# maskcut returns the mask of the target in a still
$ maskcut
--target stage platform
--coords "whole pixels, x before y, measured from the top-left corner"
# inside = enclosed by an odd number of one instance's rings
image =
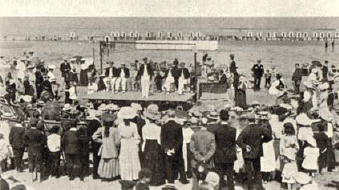
[[[182,95],[178,95],[177,92],[168,94],[162,93],[150,93],[149,97],[147,98],[142,98],[141,92],[131,91],[126,92],[124,93],[120,92],[116,94],[109,92],[104,91],[100,91],[92,94],[81,97],[81,99],[94,100],[108,100],[119,101],[117,100],[126,101],[132,101],[141,102],[145,101],[158,102],[186,102],[194,97],[195,93],[185,93]]]

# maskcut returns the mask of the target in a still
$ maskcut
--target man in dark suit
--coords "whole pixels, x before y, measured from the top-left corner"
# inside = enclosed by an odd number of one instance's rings
[[[238,145],[242,150],[247,178],[248,186],[249,190],[253,189],[254,182],[257,182],[258,189],[263,189],[260,168],[260,157],[263,156],[262,143],[266,141],[267,142],[272,140],[272,131],[268,128],[262,126],[255,123],[255,114],[247,114],[247,120],[249,121],[249,125],[242,131],[238,137],[237,142]]]
[[[176,172],[179,171],[181,180],[180,178],[181,183],[186,184],[188,183],[185,172],[183,155],[182,151],[183,141],[183,136],[182,129],[181,125],[177,123],[174,119],[175,115],[175,111],[174,110],[170,110],[169,112],[168,110],[168,115],[169,119],[166,123],[162,125],[161,132],[161,143],[162,147],[165,152],[166,156],[166,174],[168,182],[169,183],[174,183]]]
[[[234,60],[235,56],[234,58],[234,54],[230,54],[231,63],[230,64],[230,72],[234,74],[236,71],[237,73],[237,69],[236,62]]]
[[[214,135],[206,129],[206,125],[202,125],[200,130],[194,133],[191,138],[190,145],[190,151],[192,152],[193,158],[191,161],[192,168],[193,172],[193,185],[192,190],[198,190],[199,188],[199,180],[203,180],[199,178],[199,165],[202,164],[206,165],[207,168],[210,169],[212,168],[212,158],[215,152],[216,147]],[[207,118],[203,118],[202,120],[207,120]]]
[[[137,80],[141,80],[142,96],[144,98],[148,98],[149,94],[150,82],[154,74],[152,67],[148,62],[146,57],[143,60],[143,64],[141,65],[139,70],[138,71],[137,76]]]
[[[104,81],[106,85],[106,91],[110,91],[108,90],[111,89],[113,93],[114,91],[115,93],[115,84],[117,79],[119,75],[118,73],[118,69],[115,67],[114,66],[114,62],[112,61],[110,62],[106,62],[111,66],[105,69],[105,77]]]
[[[66,159],[66,162],[69,168],[68,169],[69,179],[74,181],[75,177],[79,176],[80,170],[79,172],[80,164],[80,149],[79,145],[80,145],[77,133],[77,129],[76,128],[77,122],[74,120],[70,122],[70,129],[64,133],[61,143],[62,143],[62,148],[64,151]],[[82,176],[80,180],[84,180]]]
[[[258,60],[257,63],[258,64],[254,64],[251,70],[252,70],[254,78],[254,90],[260,90],[261,79],[263,75],[264,71],[264,67],[261,63],[261,60]]]
[[[11,128],[9,135],[9,141],[13,149],[14,159],[16,169],[18,172],[22,172],[23,170],[23,165],[22,160],[25,148],[24,140],[25,134],[25,128],[20,124],[16,124],[15,126]]]
[[[180,68],[177,69],[178,83],[178,94],[181,95],[183,94],[184,86],[186,84],[188,84],[188,80],[190,76],[189,70],[186,68],[185,67],[185,63],[182,62],[180,65]]]
[[[64,62],[62,62],[60,66],[60,70],[61,74],[64,79],[68,78],[70,76],[68,76],[71,69],[71,65],[70,64],[65,57]]]
[[[130,74],[129,69],[125,67],[125,64],[121,64],[121,66],[122,67],[118,68],[117,73],[118,78],[116,82],[116,91],[118,92],[120,88],[120,84],[121,85],[123,94],[125,91],[126,93],[127,85],[127,81],[130,76]]]
[[[220,189],[224,187],[225,183],[224,176],[225,174],[227,177],[227,186],[229,190],[234,190],[234,163],[236,159],[236,129],[228,125],[229,114],[227,110],[221,110],[219,116],[221,121],[218,127],[214,133],[215,134],[216,148],[214,159],[216,170],[220,177],[220,181],[219,185]]]
[[[98,168],[101,157],[102,156],[98,155],[101,145],[101,144],[96,142],[92,139],[91,141],[93,153],[93,179],[99,179]],[[94,118],[88,122],[87,123],[87,128],[88,126],[87,132],[89,137],[92,137],[93,135],[97,130],[97,129],[101,128],[101,122],[100,124],[101,114],[98,110],[95,114],[95,118]]]

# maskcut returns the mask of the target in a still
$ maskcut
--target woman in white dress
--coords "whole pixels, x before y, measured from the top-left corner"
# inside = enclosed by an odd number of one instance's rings
[[[139,149],[140,137],[138,133],[137,125],[129,121],[136,116],[136,111],[131,107],[122,107],[118,114],[118,118],[123,119],[123,121],[118,126],[119,140],[121,148],[120,149],[119,161],[121,180],[138,180],[138,173],[141,169],[139,157]]]

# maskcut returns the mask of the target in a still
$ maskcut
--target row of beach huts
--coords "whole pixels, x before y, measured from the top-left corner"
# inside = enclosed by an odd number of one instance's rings
[[[220,32],[222,34],[216,34],[216,32],[205,32],[207,33],[199,32],[166,32],[162,31],[150,32],[141,32],[133,31],[127,32],[117,31],[104,35],[85,35],[80,32],[79,33],[71,31],[69,35],[59,36],[31,36],[27,37],[13,36],[3,36],[3,40],[14,41],[18,40],[35,41],[107,41],[126,40],[130,41],[137,40],[207,40],[214,41],[233,40],[246,41],[250,40],[255,41],[332,41],[339,38],[339,30],[330,29],[303,31],[298,30],[294,31],[278,31],[266,30],[262,31],[260,30],[238,29],[228,30]]]

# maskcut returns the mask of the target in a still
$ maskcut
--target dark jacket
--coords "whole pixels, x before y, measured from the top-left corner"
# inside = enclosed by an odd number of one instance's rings
[[[130,73],[128,68],[124,68],[125,78],[129,78],[130,77]],[[116,76],[120,77],[120,76],[122,69],[123,68],[119,68],[118,67],[117,72],[118,75]]]
[[[302,79],[302,75],[303,77],[302,73],[302,69],[300,68],[297,69],[296,68],[292,76],[292,81],[301,81]]]
[[[235,73],[237,69],[236,63],[233,59],[230,65],[230,71],[231,73]]]
[[[232,163],[237,159],[236,154],[236,129],[230,126],[222,124],[221,123],[219,127],[215,132],[216,149],[214,157],[215,163]]]
[[[189,70],[186,68],[181,68],[177,69],[178,71],[177,70],[178,74],[178,78],[180,78],[183,73],[185,79],[188,79],[190,76]]]
[[[237,143],[242,150],[243,154],[243,158],[255,159],[260,157],[263,155],[262,148],[262,144],[264,140],[267,141],[272,140],[272,131],[267,128],[260,126],[257,124],[251,123],[253,124],[250,124],[244,129],[243,130],[238,137],[237,142]],[[246,150],[246,145],[249,145],[251,149],[248,153]]]
[[[141,79],[142,75],[143,77],[145,66],[145,64],[142,64],[140,67],[139,71],[138,69],[137,78],[138,80]],[[152,78],[154,74],[152,67],[150,64],[146,64],[146,65],[147,72],[151,79],[152,79]]]
[[[12,147],[15,148],[24,148],[25,146],[24,140],[25,136],[25,128],[23,127],[12,127],[9,134],[9,141]]]
[[[98,120],[94,119],[87,122],[87,133],[88,137],[92,137],[95,132],[101,127],[101,123]],[[93,151],[98,151],[100,149],[101,143],[99,143],[95,142],[92,138],[92,140],[91,144],[92,142]]]
[[[43,132],[35,128],[30,128],[25,132],[24,141],[25,144],[28,148],[28,153],[31,154],[38,154],[42,152],[43,150],[43,148],[46,143],[46,138]]]
[[[63,136],[62,139],[62,146],[65,153],[66,154],[78,154],[80,153],[80,149],[79,145],[80,145],[77,134],[77,131],[66,131]]]
[[[66,77],[70,70],[71,70],[71,66],[70,63],[66,62],[62,62],[64,63],[61,63],[60,67],[60,71],[62,75],[62,77]]]
[[[165,79],[169,76],[168,75],[170,71],[172,75],[175,79],[177,74],[175,70],[176,69],[167,69],[165,72],[165,74],[163,78]]]
[[[208,166],[206,167],[211,167],[213,163],[209,161],[211,161],[216,149],[215,138],[213,134],[205,129],[201,129],[193,134],[191,138],[190,145],[190,151],[192,152],[193,158],[191,162],[192,166],[192,167],[196,168],[197,167],[197,163],[204,161]]]
[[[113,74],[114,77],[119,77],[118,69],[115,67],[113,67]],[[109,77],[110,68],[111,70],[112,68],[110,67],[109,67],[105,69],[105,76],[108,77]]]
[[[174,148],[176,154],[182,152],[183,136],[182,129],[181,125],[172,120],[169,120],[169,121],[162,125],[161,132],[161,144],[164,150],[172,149]]]
[[[264,72],[264,66],[262,64],[258,65],[259,64],[254,64],[251,70],[252,70],[252,71],[254,75],[254,77],[262,77]]]

